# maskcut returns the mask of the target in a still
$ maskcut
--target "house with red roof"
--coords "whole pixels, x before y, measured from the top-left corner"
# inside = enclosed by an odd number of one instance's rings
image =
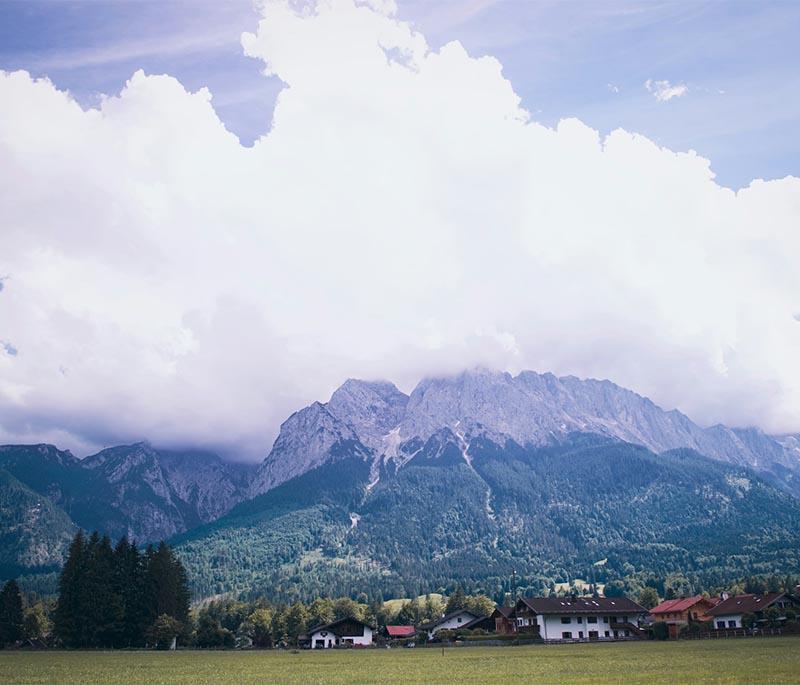
[[[666,600],[649,611],[649,615],[652,621],[667,623],[669,638],[677,638],[682,627],[691,623],[706,622],[711,621],[711,616],[707,613],[716,605],[717,601],[697,595],[692,597]]]
[[[416,638],[417,630],[414,626],[402,625],[387,625],[385,631],[387,638],[393,640],[402,640],[411,639]]]

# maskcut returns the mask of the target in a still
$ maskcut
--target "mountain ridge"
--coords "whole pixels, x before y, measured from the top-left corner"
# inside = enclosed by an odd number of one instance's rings
[[[473,573],[482,565],[501,573],[507,554],[522,555],[518,530],[544,537],[538,552],[546,565],[556,568],[555,550],[563,550],[569,563],[588,563],[574,542],[584,536],[570,508],[588,506],[601,548],[622,549],[618,523],[603,515],[596,483],[577,478],[585,492],[569,493],[565,510],[548,484],[562,481],[543,468],[562,469],[579,462],[600,473],[610,467],[602,459],[621,460],[657,474],[666,469],[680,486],[673,499],[696,513],[695,536],[681,558],[698,552],[699,535],[713,535],[713,510],[696,509],[694,498],[714,502],[727,527],[721,534],[744,530],[751,539],[748,563],[757,563],[760,552],[774,564],[775,550],[756,541],[750,504],[725,515],[730,502],[757,500],[767,516],[783,522],[770,536],[794,544],[796,519],[783,517],[782,508],[794,512],[800,497],[800,435],[769,436],[756,428],[701,427],[677,410],[665,411],[649,399],[608,381],[525,371],[516,375],[482,369],[425,379],[407,395],[390,382],[347,379],[325,403],[314,402],[287,417],[271,449],[259,466],[235,465],[203,450],[166,450],[143,442],[107,448],[82,460],[51,445],[0,446],[0,470],[14,480],[5,479],[8,521],[30,521],[3,543],[13,554],[3,561],[7,569],[44,559],[34,538],[47,536],[24,512],[46,511],[62,538],[76,527],[97,528],[117,537],[125,534],[142,542],[169,537],[185,543],[186,555],[198,554],[197,573],[231,556],[218,532],[228,530],[234,542],[256,535],[255,550],[236,552],[244,569],[275,563],[284,568],[298,564],[317,568],[320,559],[336,559],[346,549],[346,562],[337,561],[326,573],[326,582],[336,582],[332,568],[350,568],[342,578],[365,579],[363,567],[378,568],[396,584],[417,565],[439,582],[455,558]],[[395,542],[396,564],[377,535],[390,539],[413,521],[438,521],[439,534],[449,541],[441,550],[423,529],[413,528],[429,544],[424,557],[410,556]],[[645,519],[666,531],[681,514],[667,495],[640,492],[640,482],[628,477],[622,499],[636,510],[652,501],[665,510]],[[627,534],[643,535],[620,502],[616,504]],[[715,486],[681,478],[681,463],[696,477],[712,473]],[[642,562],[650,565],[663,552],[653,537]],[[736,483],[763,483],[750,493],[737,488]],[[673,457],[682,450],[695,455],[682,463]],[[380,514],[374,502],[384,502],[393,509]],[[383,517],[406,517],[392,528]],[[477,562],[469,550],[477,545],[482,557]],[[636,552],[626,548],[620,554],[635,560]],[[522,501],[543,511],[519,509]],[[704,459],[720,465],[715,469],[701,465]],[[206,545],[213,545],[216,552],[206,559]],[[197,583],[210,592],[214,589],[203,580]],[[286,582],[274,568],[272,577]],[[513,478],[526,484],[520,491]],[[450,559],[444,567],[435,559]]]
[[[374,476],[389,463],[403,464],[397,447],[413,438],[425,439],[441,428],[459,426],[466,438],[490,434],[495,440],[509,438],[520,444],[542,446],[553,443],[573,432],[591,432],[642,445],[656,452],[688,447],[717,460],[748,466],[786,490],[800,497],[800,441],[790,436],[783,442],[756,428],[730,428],[720,424],[703,429],[678,410],[666,411],[646,397],[608,381],[525,371],[516,375],[479,368],[454,375],[422,379],[408,397],[387,381],[365,381],[349,379],[333,393],[328,403],[316,402],[292,416],[316,407],[331,415],[328,437],[315,442],[313,466],[319,465],[332,445],[333,424],[372,452]],[[303,452],[308,446],[294,432],[296,427],[289,418],[282,426],[274,446],[259,467],[259,474],[250,491],[254,496],[302,472]],[[291,469],[284,472],[281,464],[291,464]]]

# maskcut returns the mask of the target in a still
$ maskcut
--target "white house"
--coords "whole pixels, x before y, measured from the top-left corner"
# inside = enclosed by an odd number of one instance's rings
[[[433,639],[436,633],[442,630],[457,630],[478,619],[479,617],[469,611],[463,610],[459,610],[443,616],[441,618],[419,626],[419,630],[427,632],[428,639]]]
[[[645,608],[626,598],[564,597],[562,598],[523,598],[519,599],[513,613],[517,633],[531,633],[549,641],[634,639],[641,636],[640,625],[648,613]]]
[[[351,618],[346,618],[316,627],[310,630],[307,636],[300,638],[303,642],[307,641],[311,649],[346,646],[371,646],[373,641],[373,627],[357,619]]]
[[[713,626],[716,630],[743,628],[743,616],[750,613],[757,622],[764,618],[764,611],[770,608],[775,608],[778,612],[779,619],[785,619],[785,609],[795,606],[797,602],[791,596],[780,592],[762,594],[744,594],[725,598],[707,612],[713,619]]]

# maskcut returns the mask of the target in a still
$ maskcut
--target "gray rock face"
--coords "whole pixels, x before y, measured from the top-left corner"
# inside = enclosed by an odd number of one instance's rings
[[[371,382],[350,379],[334,392],[326,406],[329,412],[348,425],[364,444],[373,449],[380,449],[386,436],[399,425],[404,416],[409,397],[400,391],[391,383],[383,381]]]
[[[132,445],[109,448],[87,458],[81,464],[99,475],[107,486],[106,497],[114,508],[124,516],[130,537],[139,540],[153,540],[174,535],[201,523],[209,522],[224,514],[246,495],[246,477],[233,465],[226,464],[216,455],[200,452],[180,452],[158,451],[145,442]]]
[[[255,496],[327,462],[336,456],[335,447],[351,445],[366,456],[370,453],[349,425],[335,415],[323,404],[317,402],[293,414],[282,425],[278,436],[270,453],[259,467],[251,487],[251,495]]]
[[[679,411],[664,411],[650,400],[607,380],[581,379],[527,371],[514,375],[478,369],[450,377],[424,379],[408,398],[390,383],[349,380],[336,391],[327,405],[316,404],[294,415],[283,425],[276,445],[261,467],[254,492],[262,492],[325,462],[335,441],[357,440],[371,450],[376,478],[381,465],[394,460],[399,467],[409,458],[399,446],[417,438],[423,441],[446,427],[466,442],[480,434],[500,443],[509,438],[522,445],[544,445],[557,442],[573,432],[595,433],[648,447],[656,453],[685,446],[720,461],[747,466],[800,496],[800,442],[795,435],[776,440],[756,428],[700,427]]]

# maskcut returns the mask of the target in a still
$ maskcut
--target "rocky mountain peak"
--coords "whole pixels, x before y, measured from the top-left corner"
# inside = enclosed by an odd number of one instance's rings
[[[335,391],[326,405],[317,402],[291,416],[281,427],[280,436],[260,468],[252,491],[255,495],[320,465],[342,453],[332,447],[349,442],[359,454],[372,453],[371,483],[375,483],[390,461],[397,469],[409,461],[413,452],[408,446],[422,444],[445,428],[455,435],[460,449],[467,453],[470,441],[480,436],[502,446],[509,438],[521,446],[539,446],[559,443],[572,434],[589,433],[644,446],[656,452],[688,447],[714,459],[750,467],[793,491],[800,489],[800,444],[790,437],[780,442],[755,429],[733,429],[722,426],[701,428],[678,410],[665,411],[646,397],[608,381],[525,371],[515,375],[478,367],[455,375],[424,378],[408,397],[389,382],[350,379]]]
[[[394,429],[403,418],[409,398],[392,383],[384,381],[368,381],[349,379],[333,393],[326,407],[332,414],[348,425],[364,444],[378,450],[386,435]]]
[[[366,452],[356,433],[347,423],[336,416],[324,405],[317,401],[290,416],[281,426],[279,434],[270,452],[259,467],[251,487],[251,492],[254,496],[325,463],[331,456],[332,447],[346,443],[352,443],[359,446]]]

